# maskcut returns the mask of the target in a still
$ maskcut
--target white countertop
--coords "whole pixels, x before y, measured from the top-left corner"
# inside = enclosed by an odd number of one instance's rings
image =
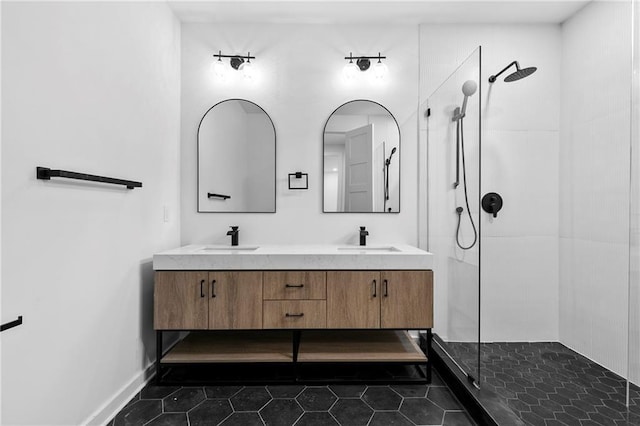
[[[386,244],[362,246],[336,245],[269,245],[258,244],[234,247],[222,245],[189,245],[155,254],[153,255],[153,270],[322,270],[409,270],[432,269],[433,257],[431,253],[406,244]]]

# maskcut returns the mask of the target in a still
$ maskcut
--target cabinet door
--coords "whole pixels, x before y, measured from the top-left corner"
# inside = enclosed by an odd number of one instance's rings
[[[209,300],[209,329],[262,329],[262,272],[243,272],[209,272],[210,295]]]
[[[160,271],[155,273],[154,296],[154,328],[163,330],[176,329],[208,329],[208,299],[207,272]]]
[[[376,271],[327,271],[327,328],[380,328],[380,274]]]
[[[381,328],[433,328],[433,271],[383,271],[381,275]]]

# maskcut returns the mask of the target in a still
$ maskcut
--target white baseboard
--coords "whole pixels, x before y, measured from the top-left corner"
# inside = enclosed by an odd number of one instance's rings
[[[155,377],[155,363],[152,363],[136,375],[126,384],[113,394],[113,396],[83,421],[80,425],[105,425],[118,414],[131,399],[146,386],[149,381]],[[165,343],[165,352],[180,340],[185,334],[181,332],[170,341]]]
[[[115,415],[121,411],[124,407],[154,376],[154,363],[135,376],[131,381],[115,392],[113,396],[85,420],[80,424],[85,425],[106,425]]]

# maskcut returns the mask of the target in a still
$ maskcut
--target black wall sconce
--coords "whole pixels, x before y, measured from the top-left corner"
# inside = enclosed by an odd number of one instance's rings
[[[343,58],[350,61],[345,66],[343,71],[346,78],[351,79],[355,78],[359,71],[363,72],[368,70],[371,66],[371,59],[377,59],[377,63],[373,67],[374,76],[379,79],[383,79],[387,73],[388,69],[385,63],[382,62],[382,59],[386,59],[386,56],[381,56],[380,52],[377,56],[353,56],[350,51],[350,56]],[[354,64],[353,60],[357,60]]]
[[[308,173],[296,172],[288,174],[288,190],[308,190]],[[293,178],[296,180],[292,181],[292,179]],[[292,184],[293,181],[293,186]]]
[[[254,70],[250,59],[255,59],[255,56],[251,56],[249,51],[246,56],[240,55],[223,55],[220,50],[219,53],[212,56],[218,58],[212,65],[212,71],[216,77],[223,78],[226,76],[228,70],[221,58],[230,58],[229,64],[234,70],[241,71],[245,78],[252,79],[254,75]]]

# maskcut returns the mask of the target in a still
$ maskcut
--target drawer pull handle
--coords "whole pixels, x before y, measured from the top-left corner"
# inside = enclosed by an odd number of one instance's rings
[[[377,281],[374,279],[372,282],[373,296],[374,298],[377,297]]]
[[[212,294],[212,298],[215,298],[216,297],[215,290],[215,286],[216,280],[214,280],[216,279],[212,280],[211,289]]]
[[[384,297],[388,297],[388,280],[384,279],[386,280],[383,280],[384,288]]]
[[[304,313],[294,314],[286,313],[285,316],[288,317],[303,317],[304,315]]]
[[[288,288],[303,288],[304,286],[304,284],[298,284],[296,285],[292,284],[286,284],[285,287]]]
[[[203,286],[205,282],[205,280],[201,280],[200,285],[200,297],[202,298],[206,297],[205,296],[203,289]]]

